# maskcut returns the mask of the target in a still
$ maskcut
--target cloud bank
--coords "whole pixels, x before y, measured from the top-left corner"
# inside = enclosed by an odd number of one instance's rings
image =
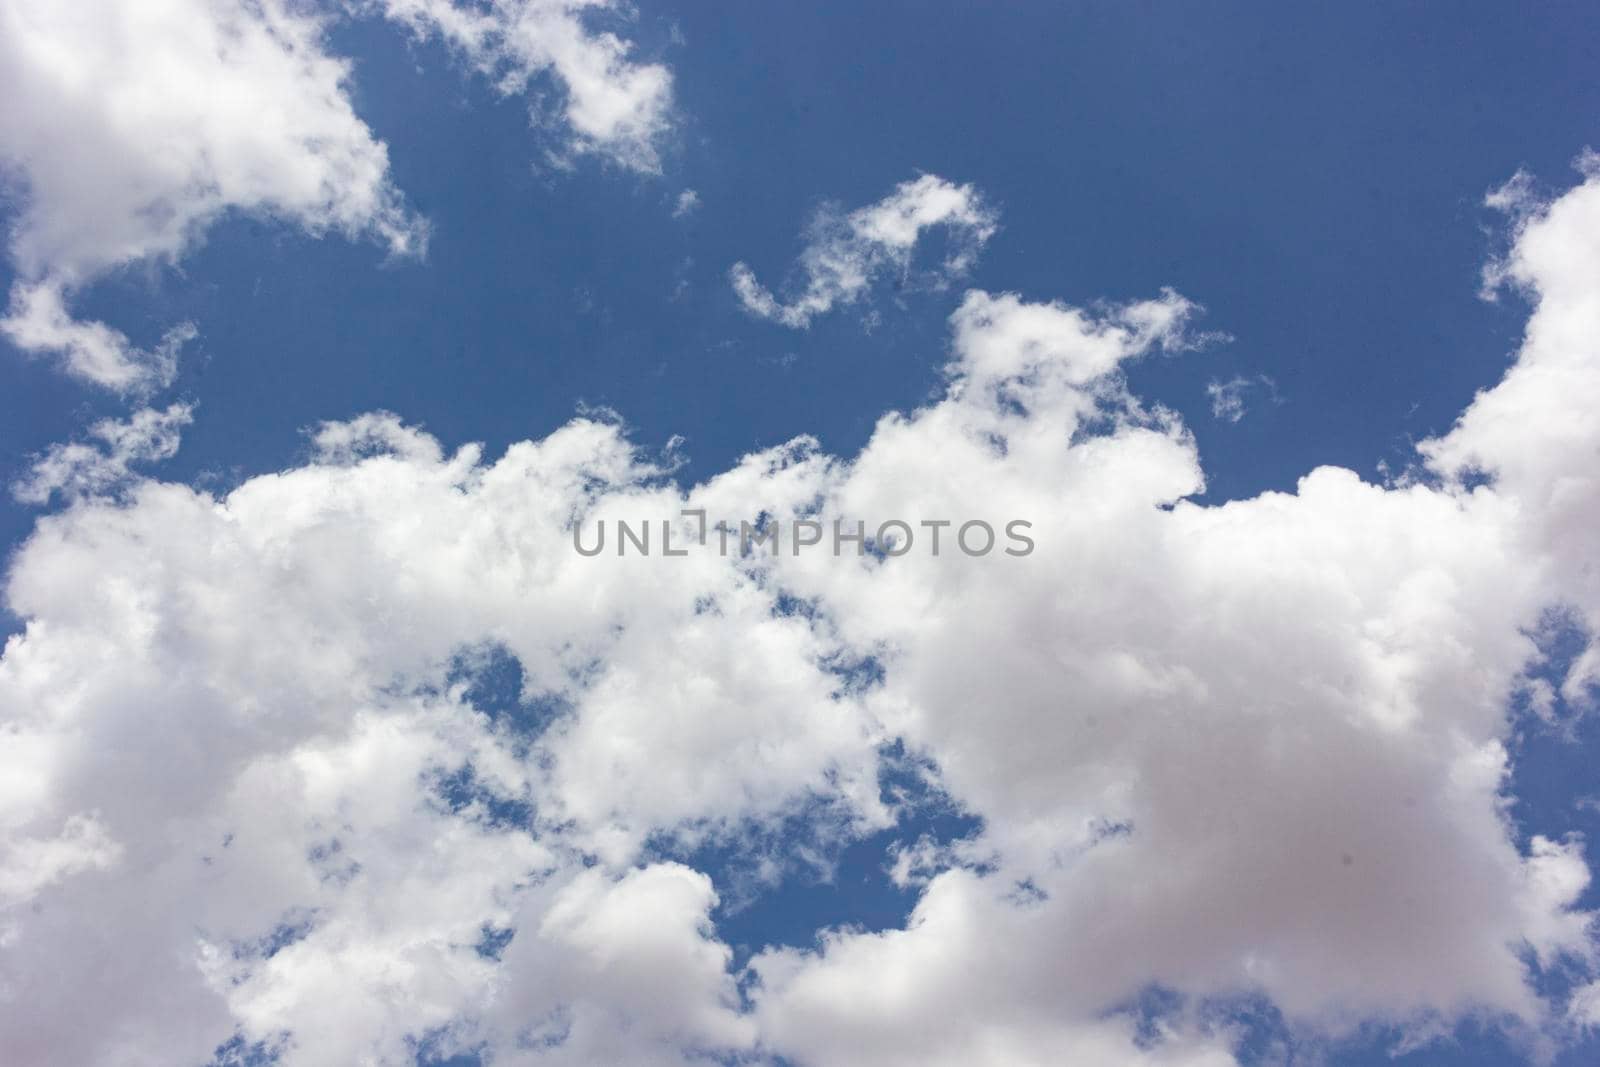
[[[321,427],[306,464],[250,480],[223,497],[146,479],[43,519],[12,564],[6,596],[26,625],[0,658],[0,1040],[19,1063],[164,1064],[263,1052],[292,1067],[390,1062],[476,1049],[498,1064],[689,1063],[710,1054],[814,1064],[1233,1064],[1237,1034],[1214,1006],[1265,999],[1299,1032],[1334,1038],[1378,1021],[1421,1033],[1469,1014],[1496,1020],[1532,1044],[1594,1019],[1592,986],[1562,1004],[1529,980],[1533,961],[1596,977],[1591,915],[1574,906],[1591,877],[1582,841],[1515,837],[1506,815],[1511,696],[1528,685],[1541,623],[1559,609],[1591,636],[1600,630],[1600,581],[1590,559],[1599,512],[1600,173],[1524,217],[1504,272],[1534,303],[1517,363],[1392,487],[1320,467],[1289,492],[1203,507],[1201,457],[1179,419],[1131,394],[1120,369],[1157,348],[1184,349],[1197,308],[1176,293],[1094,311],[972,291],[953,315],[948,390],[925,409],[886,415],[859,456],[843,460],[800,438],[682,490],[613,423],[583,418],[488,462],[474,445],[453,452],[386,413]],[[983,828],[964,841],[884,855],[920,896],[903,928],[822,930],[816,944],[765,946],[738,970],[713,920],[730,872],[695,869],[693,850],[820,810],[844,839],[898,825],[879,777],[896,742]],[[685,506],[730,519],[1030,518],[1039,547],[1028,558],[909,555],[578,556],[570,525],[673,515]],[[1560,681],[1573,702],[1593,696],[1593,641]],[[1183,1004],[1150,1024],[1129,1007],[1157,987]],[[487,677],[514,662],[511,697],[491,700]],[[921,224],[898,213],[903,249]]]

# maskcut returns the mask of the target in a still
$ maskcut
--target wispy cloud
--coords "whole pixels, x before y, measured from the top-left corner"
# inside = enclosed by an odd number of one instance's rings
[[[53,445],[33,463],[28,474],[13,485],[12,493],[22,503],[45,504],[57,495],[69,501],[115,493],[135,477],[134,467],[171,458],[179,448],[181,430],[193,420],[193,406],[177,402],[162,410],[143,408],[124,420],[104,419],[94,423],[88,434],[100,444],[77,442]]]
[[[461,52],[507,96],[527,92],[533,80],[544,73],[553,76],[560,90],[559,116],[568,136],[556,153],[596,153],[631,170],[659,173],[661,144],[673,125],[672,73],[665,64],[635,61],[632,45],[612,31],[593,28],[594,21],[604,16],[625,17],[630,9],[616,0],[495,0],[487,4],[446,0],[376,0],[386,14],[421,35],[436,35]]]
[[[1223,421],[1234,423],[1241,421],[1247,411],[1247,395],[1253,390],[1264,390],[1274,404],[1281,402],[1274,380],[1265,374],[1251,377],[1237,376],[1226,381],[1214,379],[1207,383],[1206,390],[1213,416]]]
[[[758,281],[752,269],[741,260],[730,269],[730,281],[741,303],[750,314],[796,328],[806,328],[815,317],[863,298],[879,278],[894,272],[907,277],[918,240],[931,227],[949,231],[950,248],[941,264],[928,274],[929,284],[940,285],[968,271],[998,226],[998,215],[971,185],[957,185],[935,175],[926,175],[899,185],[881,201],[843,214],[830,207],[821,211],[810,227],[808,243],[799,259],[800,280],[792,300],[782,301]]]

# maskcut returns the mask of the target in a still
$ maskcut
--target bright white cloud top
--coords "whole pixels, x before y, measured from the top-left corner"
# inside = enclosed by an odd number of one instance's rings
[[[156,347],[142,350],[112,325],[76,319],[68,308],[74,292],[113,271],[140,263],[174,264],[228,211],[269,216],[312,233],[374,238],[394,254],[420,254],[428,231],[391,181],[387,147],[355,112],[349,97],[350,64],[326,50],[329,14],[286,0],[142,0],[138,3],[3,0],[0,17],[0,159],[16,170],[24,205],[9,248],[18,273],[0,329],[19,349],[55,357],[78,378],[122,392],[145,392],[171,383],[179,347],[196,334],[193,324],[177,324]],[[509,93],[525,91],[534,77],[550,72],[564,89],[563,119],[568,150],[598,152],[639,170],[655,170],[657,145],[669,125],[671,78],[664,66],[629,62],[627,44],[610,32],[591,32],[583,17],[607,3],[500,1],[486,10],[434,0],[392,0],[383,10],[417,32],[440,33]]]
[[[832,208],[823,208],[812,222],[798,268],[803,278],[793,299],[785,303],[758,282],[752,269],[741,261],[730,269],[729,279],[743,307],[753,315],[794,328],[806,328],[814,317],[861,300],[879,278],[894,273],[907,277],[915,248],[925,231],[939,227],[948,231],[951,246],[941,265],[929,276],[932,284],[943,285],[967,272],[998,226],[998,215],[970,184],[960,186],[932,174],[902,183],[881,201],[843,214]]]
[[[868,447],[848,461],[796,440],[681,493],[610,424],[583,418],[488,463],[380,414],[322,427],[306,465],[250,480],[224,496],[117,474],[118,499],[93,495],[42,522],[13,562],[7,593],[27,627],[0,659],[0,1043],[22,1062],[197,1064],[230,1039],[275,1050],[289,1067],[410,1062],[417,1040],[488,1051],[496,1064],[686,1063],[709,1051],[823,1064],[1229,1064],[1230,1034],[1193,1012],[1141,1037],[1123,1007],[1153,982],[1204,1001],[1265,996],[1295,1025],[1334,1034],[1374,1020],[1421,1028],[1479,1011],[1508,1021],[1532,1043],[1596,1016],[1592,989],[1569,1006],[1542,999],[1528,978],[1530,957],[1597,973],[1590,917],[1572,906],[1591,876],[1580,840],[1513,842],[1504,811],[1510,696],[1530,683],[1540,627],[1557,611],[1600,633],[1600,582],[1586,548],[1599,521],[1600,172],[1581,185],[1525,215],[1503,272],[1536,301],[1516,365],[1391,487],[1330,467],[1309,472],[1295,492],[1201,507],[1201,457],[1183,424],[1129,392],[1119,368],[1157,347],[1182,351],[1195,307],[1178,295],[1092,311],[973,291],[955,312],[948,392],[922,410],[883,417]],[[836,834],[894,825],[876,782],[885,742],[932,760],[937,785],[984,822],[982,835],[948,850],[908,847],[897,875],[922,887],[904,930],[825,932],[817,948],[772,947],[737,975],[709,915],[723,887],[658,847],[721,840],[824,803]],[[1039,546],[1029,558],[936,556],[579,557],[569,524],[670,515],[687,505],[724,517],[1029,517]],[[755,311],[794,326],[860,295],[878,270],[899,269],[926,225],[950,224],[980,246],[995,224],[974,191],[928,176],[839,221],[802,257],[802,294],[787,305],[752,288]],[[502,646],[526,671],[525,697],[555,711],[537,732],[472,708],[450,667]],[[1600,662],[1592,644],[1563,682],[1572,700],[1591,695]],[[841,667],[871,657],[882,679],[846,685]],[[486,932],[513,932],[499,951],[482,951]]]

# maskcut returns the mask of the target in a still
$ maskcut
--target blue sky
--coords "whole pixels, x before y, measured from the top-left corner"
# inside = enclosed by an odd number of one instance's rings
[[[175,323],[194,323],[170,380],[140,392],[70,373],[71,346],[26,340],[13,324],[0,359],[0,475],[38,484],[49,456],[76,472],[42,505],[20,489],[0,507],[11,575],[0,709],[33,731],[25,707],[95,724],[0,824],[15,837],[13,864],[65,840],[85,855],[26,876],[29,894],[59,894],[63,914],[97,915],[109,891],[173,860],[154,845],[199,830],[138,790],[167,795],[122,761],[125,750],[171,765],[184,797],[226,810],[268,779],[271,760],[347,758],[317,745],[366,744],[369,708],[414,701],[394,714],[428,738],[421,768],[455,768],[428,818],[464,820],[539,854],[521,871],[483,873],[485,929],[514,929],[527,946],[561,901],[591,901],[584,915],[610,916],[647,879],[705,877],[721,898],[686,920],[682,954],[654,947],[669,963],[724,943],[730,954],[713,978],[660,979],[733,983],[728,1018],[689,1004],[682,1019],[717,1018],[703,1028],[607,997],[627,983],[602,968],[584,989],[552,992],[530,979],[573,1060],[715,1053],[727,1062],[870,1062],[796,1035],[831,1026],[820,1003],[769,990],[809,990],[847,950],[811,956],[819,931],[837,926],[872,936],[900,929],[939,887],[1063,880],[1058,852],[1038,853],[1037,796],[1004,781],[1031,775],[1024,752],[1002,755],[973,717],[994,713],[996,733],[1053,730],[1087,715],[1091,733],[1039,741],[1039,751],[1074,753],[1100,738],[1094,717],[1120,706],[1115,677],[1074,659],[1097,628],[1118,633],[1105,658],[1127,654],[1164,678],[1159,705],[1233,700],[1335,721],[1347,713],[1289,686],[1256,657],[1275,634],[1299,632],[1298,575],[1312,574],[1346,590],[1326,603],[1308,578],[1305,614],[1337,632],[1347,604],[1363,601],[1318,693],[1364,693],[1349,663],[1394,639],[1393,658],[1374,670],[1376,718],[1410,707],[1435,747],[1393,756],[1378,785],[1361,786],[1355,761],[1299,826],[1310,840],[1415,772],[1416,783],[1394,796],[1438,821],[1380,845],[1437,862],[1438,878],[1495,870],[1511,887],[1578,877],[1582,836],[1600,830],[1593,719],[1586,717],[1599,674],[1584,675],[1600,600],[1594,599],[1592,506],[1540,495],[1560,470],[1583,485],[1582,451],[1599,399],[1580,375],[1538,404],[1504,393],[1509,414],[1451,431],[1476,396],[1543,351],[1523,339],[1534,309],[1556,321],[1555,296],[1582,285],[1588,259],[1544,250],[1559,239],[1588,248],[1583,209],[1598,179],[1572,169],[1585,146],[1600,146],[1599,14],[1585,4],[1363,5],[1289,10],[1277,4],[552,6],[593,42],[613,31],[628,43],[625,68],[670,71],[670,93],[643,131],[585,127],[574,76],[559,54],[451,39],[438,12],[490,9],[426,0],[332,9],[302,50],[350,61],[329,126],[361,153],[387,145],[386,169],[364,191],[389,190],[410,222],[426,221],[425,255],[395,252],[384,214],[367,206],[340,216],[343,192],[298,200],[291,178],[237,177],[231,136],[196,143],[200,181],[177,182],[142,213],[181,212],[196,187],[220,189],[186,227],[156,223],[144,245],[32,242],[51,214],[88,217],[94,181],[47,186],[83,170],[52,162],[76,151],[108,161],[104,182],[159,173],[162,141],[143,133],[136,112],[93,103],[98,73],[86,91],[53,97],[50,65],[22,46],[0,52],[28,115],[0,124],[12,252],[0,276],[21,322],[20,293],[62,293],[73,323],[104,323],[152,352]],[[1079,427],[1056,464],[1013,475],[951,467],[948,507],[980,499],[958,494],[990,482],[989,501],[1042,501],[1066,485],[1060,514],[1095,517],[1067,555],[1139,572],[1146,519],[1123,521],[1116,500],[1144,489],[1144,460],[1130,456],[1102,505],[1076,486],[1095,429],[1078,404],[1100,403],[1120,447],[1151,426],[1175,453],[1150,464],[1151,495],[1198,543],[1233,521],[1237,531],[1186,563],[1149,562],[1149,586],[1098,590],[1095,567],[1063,563],[1027,584],[1045,592],[981,602],[960,577],[933,601],[917,601],[920,588],[810,576],[764,578],[760,590],[784,587],[799,599],[726,608],[730,628],[748,611],[794,645],[815,676],[787,673],[787,659],[749,680],[709,633],[705,612],[656,614],[653,579],[580,572],[597,590],[586,602],[567,581],[540,593],[593,620],[525,623],[469,588],[471,581],[514,583],[555,564],[509,547],[467,577],[440,578],[438,600],[404,600],[453,554],[395,546],[442,511],[397,473],[336,457],[323,423],[355,426],[356,455],[388,452],[420,470],[482,442],[484,464],[595,412],[607,429],[584,442],[614,495],[571,498],[571,511],[616,515],[666,499],[649,496],[727,483],[711,500],[779,514],[774,480],[744,483],[733,472],[743,456],[810,434],[836,462],[808,491],[842,506],[935,499],[947,471],[914,463],[916,455],[946,456],[938,412],[971,426],[1008,426],[1006,410],[968,413],[948,387],[984,382],[978,346],[1009,312],[991,307],[967,341],[959,330],[967,290],[1016,295],[1021,306],[1083,308],[1090,326],[1054,321],[1068,374],[1090,336],[1117,336],[1114,370],[1022,406]],[[1321,890],[1299,908],[1285,903],[1281,931],[1182,951],[1149,945],[1170,915],[1132,912],[1119,955],[1149,964],[1110,993],[1061,978],[1083,1031],[1061,1036],[1046,1008],[976,1020],[1013,1031],[989,1049],[996,1063],[1040,1048],[1107,1048],[1095,1026],[1140,1014],[1144,1047],[1237,1055],[1240,1063],[1585,1064],[1600,1055],[1600,983],[1586,1019],[1573,996],[1596,980],[1595,945],[1567,921],[1600,904],[1586,884],[1539,910],[1486,876],[1472,889],[1436,901],[1437,928],[1370,967],[1409,976],[1390,988],[1392,1013],[1372,1008],[1354,984],[1293,978],[1318,943]],[[291,954],[238,947],[265,943],[245,935],[264,929],[302,929],[305,947],[341,928],[343,908],[358,908],[343,881],[245,907],[247,873],[192,898],[228,901],[170,921],[233,944],[237,987],[230,999],[209,986],[180,1008],[128,1001],[140,1035],[151,1013],[173,1010],[185,1023],[125,1045],[85,1036],[74,1061],[47,1026],[1,1014],[32,1063],[103,1062],[132,1050],[255,1049],[288,1064],[339,1062],[311,1010],[261,1006],[299,1003]],[[993,220],[993,235],[935,223],[860,293],[793,329],[741,301],[729,271],[745,263],[782,301],[804,289],[803,265],[827,224],[890,201],[901,185],[932,174]],[[632,766],[623,755],[598,757],[590,731],[627,730],[617,691],[650,705],[701,684],[764,708],[813,691],[861,716],[853,734],[774,714],[739,754],[742,734],[682,710],[682,734],[637,770],[637,809],[605,808],[579,769]],[[477,1018],[481,988],[461,979],[461,1000],[427,1027],[372,1021],[370,1050],[421,1049],[439,1062],[522,1062],[532,1039],[503,1019]],[[91,426],[179,401],[193,406],[174,454],[109,470],[51,448],[91,440]],[[107,101],[139,99],[142,36],[107,45],[82,26],[53,25],[33,0],[9,0],[6,17],[73,53],[130,48],[128,69],[105,76]],[[329,834],[357,853],[367,813],[381,827],[388,799],[307,788],[291,834]],[[1109,752],[1099,766],[1141,783],[1231,765],[1232,754],[1167,763],[1168,730],[1151,726],[1133,754]],[[1453,981],[1430,972],[1425,955],[1452,941],[1493,940],[1497,922],[1526,963]],[[1002,618],[1009,645],[944,674],[954,640],[901,618]],[[1278,534],[1275,507],[1311,470],[1341,467],[1370,483],[1373,496],[1298,491],[1310,516]],[[1050,838],[1116,825],[1125,796],[1110,784],[1092,803],[1073,794]],[[759,778],[674,807],[698,761],[743,760]],[[237,534],[188,532],[205,507],[158,503],[161,484],[228,501]],[[1352,912],[1368,916],[1425,877],[1397,859],[1396,872],[1349,890]],[[220,114],[186,96],[160,137],[252,122],[251,108]],[[1187,928],[1205,928],[1228,875],[1197,859]],[[240,647],[180,636],[215,605],[237,603]],[[1021,644],[1029,662],[1063,672],[1041,692],[1018,695],[1000,665]],[[41,925],[19,962],[109,949]],[[1295,850],[1232,873],[1240,883],[1299,885]],[[1185,303],[1171,325],[1141,340],[1130,323],[1169,288]],[[873,429],[887,412],[930,412],[907,432],[924,435],[896,452]],[[1165,800],[1127,800],[1124,829],[1092,833],[1138,842]],[[105,682],[79,690],[41,665],[105,658]],[[1288,599],[1251,592],[1230,551],[1287,564],[1259,580]],[[888,870],[920,837],[934,852],[932,874],[900,880]],[[1308,728],[1334,768],[1365,750],[1363,740]],[[240,707],[342,707],[295,726],[297,710],[222,727]],[[130,967],[167,946],[105,930]],[[449,696],[483,736],[453,734],[432,706]],[[340,516],[347,500],[374,501],[361,518],[277,529],[304,514]],[[130,814],[82,783],[110,766]],[[639,1046],[606,1044],[589,1021],[659,1037]],[[1272,745],[1239,765],[1293,783]],[[1450,792],[1504,752],[1505,774],[1471,793]],[[1525,445],[1502,427],[1554,426],[1570,436]],[[1213,590],[1172,634],[1156,617]],[[499,545],[521,545],[504,508],[462,522],[506,524]],[[528,469],[540,492],[578,492],[537,464]],[[899,1040],[853,1018],[838,1031],[870,1042]],[[961,717],[938,710],[939,692],[974,693]],[[393,412],[410,431],[349,422],[368,412]],[[1485,264],[1505,263],[1512,281],[1486,296]],[[1413,588],[1404,604],[1366,610],[1364,597]],[[978,253],[963,270],[940,263],[964,238]],[[365,586],[366,551],[399,554]],[[173,19],[139,34],[213,17],[167,4]],[[738,583],[702,593],[727,605],[753,593]],[[1381,544],[1357,565],[1328,545]],[[1080,945],[1065,918],[1039,943]],[[370,830],[374,844],[445,830]],[[271,81],[249,84],[266,128]],[[1037,889],[1041,899],[1077,900],[1068,881]],[[501,83],[475,69],[522,70],[527,85]],[[1433,519],[1421,494],[1472,518]],[[1327,634],[1287,638],[1292,662]],[[166,724],[129,749],[142,715]],[[138,690],[135,711],[94,693]],[[1215,736],[1233,736],[1234,712],[1216,711]],[[1219,651],[1195,635],[1217,630],[1238,646]],[[1048,368],[1006,380],[1024,389],[1049,379]],[[655,626],[666,653],[640,638],[614,636]],[[116,633],[150,627],[136,655]],[[679,462],[665,479],[631,463]],[[687,662],[697,681],[678,680],[662,663]],[[247,544],[252,562],[214,565]],[[374,881],[372,900],[409,891]],[[1478,746],[1446,767],[1447,745]],[[1227,836],[1211,852],[1247,857]],[[1473,486],[1488,494],[1470,504]]]
[[[272,470],[289,460],[298,427],[385,406],[455,442],[483,439],[492,449],[560,425],[580,401],[614,406],[650,445],[682,433],[692,471],[716,471],[749,448],[808,431],[845,454],[861,446],[880,412],[920,404],[937,384],[949,299],[923,299],[869,333],[849,314],[793,334],[743,316],[724,279],[738,259],[780,275],[796,254],[801,226],[821,201],[863,205],[919,171],[973,183],[1003,208],[1003,223],[970,284],[1074,303],[1129,298],[1169,284],[1207,307],[1206,325],[1235,337],[1202,358],[1143,367],[1152,394],[1191,417],[1217,494],[1231,497],[1286,486],[1319,462],[1362,470],[1447,427],[1474,392],[1498,378],[1521,332],[1522,309],[1477,300],[1477,277],[1499,222],[1481,197],[1520,167],[1559,184],[1575,151],[1599,139],[1600,87],[1585,69],[1595,22],[1582,5],[1552,5],[1536,14],[1500,5],[1464,5],[1445,20],[1421,7],[1296,13],[1238,4],[1211,13],[1179,7],[1006,5],[982,12],[872,4],[826,10],[642,9],[632,32],[646,53],[673,61],[685,127],[663,175],[642,180],[595,164],[541,176],[524,104],[465,78],[442,45],[412,42],[369,19],[335,29],[336,51],[355,57],[358,112],[390,147],[396,183],[434,227],[427,261],[390,263],[369,244],[310,239],[272,221],[225,219],[177,275],[134,271],[94,288],[85,305],[152,342],[172,320],[195,318],[203,332],[176,385],[201,403],[175,474]],[[12,464],[116,405],[69,387],[44,363],[5,363]],[[1277,380],[1286,405],[1219,427],[1207,415],[1205,381],[1264,373]],[[684,220],[669,210],[683,188],[699,192],[703,207]]]

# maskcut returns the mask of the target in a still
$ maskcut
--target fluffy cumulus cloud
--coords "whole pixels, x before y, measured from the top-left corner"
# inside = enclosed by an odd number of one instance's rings
[[[843,460],[799,439],[684,490],[610,422],[583,418],[490,461],[377,414],[320,428],[307,463],[215,495],[126,476],[41,521],[10,567],[8,604],[26,624],[0,659],[0,1042],[17,1063],[158,1064],[267,1055],[288,1066],[396,1063],[475,1050],[498,1063],[688,1063],[709,1055],[806,1064],[1232,1064],[1238,1035],[1221,1005],[1269,1001],[1296,1031],[1334,1037],[1378,1021],[1421,1032],[1467,1014],[1494,1018],[1532,1043],[1593,1022],[1596,970],[1582,841],[1512,834],[1505,809],[1512,694],[1526,684],[1540,621],[1559,609],[1596,631],[1600,367],[1600,175],[1527,213],[1504,271],[1535,303],[1514,368],[1389,487],[1331,467],[1308,472],[1295,491],[1205,507],[1200,456],[1177,417],[1130,394],[1120,368],[1155,349],[1182,350],[1198,308],[1176,293],[1092,311],[973,291],[953,314],[948,390],[924,409],[885,417],[860,455]],[[883,858],[918,900],[901,927],[827,929],[811,944],[760,946],[739,966],[714,923],[729,871],[696,869],[692,857],[825,809],[834,836],[876,835],[897,824],[879,775],[890,750],[915,758],[982,830],[955,844],[902,841]],[[684,510],[779,531],[778,551],[723,552]],[[1030,521],[1031,554],[967,554],[961,523]],[[826,540],[894,517],[912,528],[862,551]],[[1528,968],[1556,964],[1580,979],[1570,1004],[1541,993]],[[617,523],[650,520],[653,553],[618,555]],[[1563,681],[1574,701],[1593,694],[1592,651]],[[818,522],[825,548],[794,551],[794,522]],[[591,545],[602,521],[613,535],[599,556],[576,551],[573,525]],[[1137,1007],[1153,988],[1179,1005],[1153,1016]],[[663,556],[664,519],[684,556]]]
[[[1600,363],[1594,349],[1600,309],[1593,280],[1600,256],[1600,155],[1587,150],[1577,162],[1587,181],[1581,188],[1548,204],[1531,203],[1525,194],[1517,199],[1518,236],[1509,254],[1490,271],[1497,284],[1516,286],[1538,303],[1515,366],[1493,390],[1480,393],[1449,435],[1420,446],[1431,470],[1456,478],[1481,473],[1540,513],[1546,522],[1541,547],[1572,583],[1571,606],[1579,611],[1590,634],[1600,633],[1600,572],[1593,564],[1594,504],[1600,489],[1600,427],[1593,415],[1593,401],[1600,396]],[[1567,676],[1564,689],[1569,700],[1580,701],[1600,684],[1600,643],[1592,643]]]
[[[565,153],[597,153],[625,167],[647,173],[659,172],[661,143],[672,126],[672,76],[665,64],[635,61],[632,45],[612,31],[594,28],[593,23],[608,16],[615,22],[629,13],[618,0],[493,0],[485,4],[445,0],[378,0],[387,15],[424,36],[437,35],[459,51],[507,95],[525,92],[535,76],[552,75],[564,91],[558,116],[570,134]]]
[[[140,347],[112,325],[75,318],[69,304],[84,286],[132,263],[175,263],[225,212],[240,211],[276,218],[309,232],[373,238],[396,254],[419,254],[426,242],[426,224],[408,211],[390,176],[387,147],[355,112],[349,95],[350,63],[327,50],[327,23],[347,9],[277,0],[142,0],[138,3],[3,0],[0,14],[0,156],[21,208],[13,224],[9,251],[17,272],[0,333],[23,352],[53,357],[78,378],[122,392],[150,391],[172,381],[179,347],[196,333],[193,324],[178,323],[152,347]],[[589,27],[590,12],[610,6],[581,0],[454,5],[443,0],[389,0],[380,9],[416,32],[437,33],[462,50],[507,93],[523,91],[534,77],[551,73],[566,91],[560,117],[571,150],[599,152],[639,170],[657,170],[659,140],[669,124],[671,77],[665,66],[632,62],[626,41]]]
[[[878,279],[893,272],[907,277],[917,243],[928,229],[945,229],[949,238],[949,250],[929,280],[939,286],[967,272],[998,227],[998,215],[971,185],[957,185],[932,174],[902,183],[881,201],[846,213],[825,207],[812,223],[798,267],[800,277],[791,300],[781,300],[757,280],[752,269],[742,261],[731,267],[729,278],[739,301],[750,314],[795,328],[805,328],[817,316],[864,298]]]

